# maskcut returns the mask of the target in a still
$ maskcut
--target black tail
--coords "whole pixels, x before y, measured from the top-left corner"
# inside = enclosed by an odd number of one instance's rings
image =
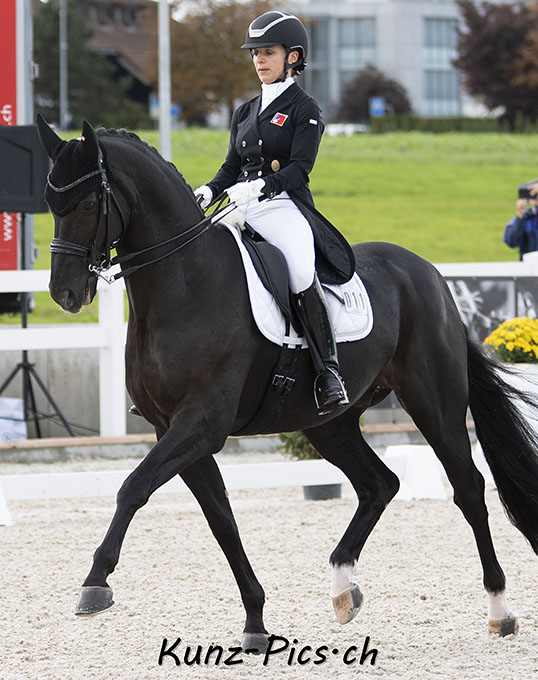
[[[531,425],[522,415],[514,401],[521,400],[538,413],[538,399],[509,385],[500,376],[501,371],[509,374],[510,370],[489,357],[476,345],[468,339],[468,364],[470,409],[475,423],[477,436],[496,483],[499,496],[510,520],[529,541],[534,551],[538,554],[538,438]]]

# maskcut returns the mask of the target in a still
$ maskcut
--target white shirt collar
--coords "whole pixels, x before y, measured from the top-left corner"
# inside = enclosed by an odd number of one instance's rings
[[[293,77],[288,77],[285,81],[281,81],[269,84],[262,83],[261,87],[262,89],[262,99],[259,113],[266,109],[269,105],[287,89],[294,84],[295,80]]]

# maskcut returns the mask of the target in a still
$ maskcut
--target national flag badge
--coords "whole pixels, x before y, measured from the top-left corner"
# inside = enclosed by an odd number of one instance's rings
[[[280,113],[276,113],[270,122],[280,127],[282,127],[288,118],[287,114]]]

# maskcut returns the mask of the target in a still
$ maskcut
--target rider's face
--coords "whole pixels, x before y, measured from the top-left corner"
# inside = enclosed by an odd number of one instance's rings
[[[274,82],[281,78],[284,70],[286,51],[282,45],[272,45],[274,46],[255,48],[251,50],[252,59],[258,76],[261,82],[265,84],[269,84]],[[297,60],[298,52],[290,52],[289,61],[291,64]]]

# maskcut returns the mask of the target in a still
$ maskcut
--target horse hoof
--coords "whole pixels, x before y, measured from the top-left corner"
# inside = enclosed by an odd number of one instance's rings
[[[242,639],[241,646],[243,653],[258,654],[264,654],[267,650],[269,634],[267,633],[247,633],[245,632]]]
[[[95,615],[110,608],[114,604],[111,587],[91,586],[82,586],[75,611],[75,615],[86,616]]]
[[[363,602],[363,596],[357,584],[351,583],[351,589],[333,598],[333,605],[337,618],[338,623],[343,625],[350,622],[359,612]]]
[[[515,615],[501,620],[489,620],[488,631],[491,634],[496,634],[502,637],[513,634],[514,636],[518,631],[519,628],[518,619]]]

